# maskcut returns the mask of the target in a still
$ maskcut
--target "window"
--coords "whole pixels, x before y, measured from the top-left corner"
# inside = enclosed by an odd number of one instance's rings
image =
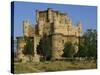
[[[62,43],[64,43],[64,40],[62,40]]]

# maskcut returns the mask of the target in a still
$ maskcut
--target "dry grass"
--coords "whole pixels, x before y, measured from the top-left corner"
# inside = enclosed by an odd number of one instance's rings
[[[28,73],[41,72],[45,72],[56,71],[60,71],[75,70],[89,69],[93,69],[97,68],[97,63],[94,61],[45,61],[47,62],[33,63],[15,63],[14,66],[15,73]]]

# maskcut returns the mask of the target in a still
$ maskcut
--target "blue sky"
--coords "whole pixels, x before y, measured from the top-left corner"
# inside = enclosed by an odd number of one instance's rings
[[[14,5],[14,39],[16,36],[20,36],[24,35],[22,33],[22,21],[26,19],[29,20],[30,24],[33,25],[36,23],[36,12],[34,12],[38,9],[39,10],[46,10],[48,8],[52,8],[53,10],[57,10],[64,13],[67,13],[71,20],[73,25],[76,25],[78,21],[81,21],[82,25],[83,32],[85,32],[88,28],[97,29],[97,7],[95,6],[87,6],[73,5],[53,4],[38,3],[28,2],[15,2]]]

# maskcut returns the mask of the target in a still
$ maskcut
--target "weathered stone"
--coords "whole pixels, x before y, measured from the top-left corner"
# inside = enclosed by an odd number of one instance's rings
[[[27,58],[23,58],[26,56],[23,56],[22,50],[24,50],[25,41],[24,39],[23,41],[24,37],[33,37],[34,43],[34,48],[33,52],[34,54],[32,59],[34,59],[31,61],[35,62],[39,62],[40,58],[39,59],[39,55],[37,55],[37,46],[41,43],[39,43],[41,38],[43,38],[45,36],[51,37],[50,41],[52,42],[50,44],[52,53],[51,55],[51,59],[60,59],[63,53],[64,45],[65,43],[70,41],[70,42],[74,43],[78,43],[79,42],[79,38],[81,35],[82,28],[81,27],[81,22],[78,22],[77,26],[75,28],[72,24],[72,23],[67,14],[59,12],[59,11],[52,10],[51,8],[47,8],[49,9],[45,11],[42,11],[36,10],[36,20],[37,24],[32,27],[27,20],[25,21],[23,21],[23,39],[21,39],[20,40],[20,41],[22,40],[22,42],[16,43],[18,44],[17,51],[18,55],[19,53],[19,57],[22,57],[26,62]],[[76,50],[76,54],[78,50],[78,47],[75,46]],[[19,40],[20,39],[17,39],[18,42]]]
[[[32,61],[35,62],[40,62],[40,56],[36,54],[35,54]]]

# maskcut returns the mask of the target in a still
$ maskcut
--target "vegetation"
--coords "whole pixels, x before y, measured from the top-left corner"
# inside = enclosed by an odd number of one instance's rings
[[[77,45],[79,48],[77,55],[75,52],[76,52],[75,47],[75,45],[70,42],[67,42],[64,47],[66,48],[64,48],[64,52],[63,56],[66,57],[73,57],[74,56],[79,57],[83,57],[92,58],[90,57],[97,59],[97,31],[96,30],[88,29],[83,35],[80,39],[79,41],[79,45]]]
[[[75,50],[75,46],[72,44],[74,43],[68,42],[66,43],[65,44],[64,48],[64,52],[63,56],[66,57],[71,57],[71,58],[75,55],[76,51]]]
[[[96,62],[93,60],[89,61],[88,60],[84,61],[48,61],[36,63],[29,62],[27,63],[15,63],[14,66],[15,73],[27,73],[40,72],[44,72],[57,71],[61,71],[74,70],[89,69],[93,69],[97,68]]]
[[[38,54],[41,54],[39,55],[43,56],[43,58],[45,61],[49,59],[50,59],[51,55],[51,49],[50,42],[51,44],[50,39],[50,37],[44,36],[40,41],[40,42],[37,48]]]
[[[24,48],[24,52],[23,50],[24,54],[33,55],[34,54],[33,51],[34,50],[33,39],[31,38],[25,38],[26,44]]]
[[[88,29],[83,35],[80,39],[79,42],[79,44],[78,45],[76,44],[71,43],[73,42],[69,42],[65,43],[64,49],[64,53],[63,56],[66,57],[70,57],[71,58],[75,56],[80,57],[89,57],[87,58],[94,57],[96,60],[97,56],[97,31],[92,29]],[[51,46],[50,38],[51,37],[49,37],[45,35],[44,35],[42,39],[41,39],[39,44],[37,48],[38,54],[39,54],[44,57],[42,58],[45,60],[50,59],[51,55],[50,56],[51,52],[51,48],[50,44]],[[30,38],[26,38],[26,44],[24,49],[24,53],[27,54],[33,54],[31,55],[35,54],[33,52],[34,48],[33,50],[34,46],[33,48],[34,44],[33,46],[33,40]],[[78,53],[76,51],[78,50],[74,47],[77,45],[79,48]]]
[[[97,57],[97,31],[96,30],[88,29],[84,34],[82,37],[82,39],[80,39],[79,47],[79,51],[77,55],[80,57],[90,57],[88,58],[93,57],[96,59]]]
[[[26,62],[28,63],[20,63],[18,62],[14,63],[14,67],[15,73],[22,73],[37,72],[41,72],[56,71],[72,70],[87,69],[92,69],[97,68],[97,32],[96,30],[88,29],[83,35],[80,39],[79,44],[76,46],[80,46],[79,47],[78,53],[76,50],[78,49],[75,49],[75,44],[70,43],[72,42],[67,42],[65,45],[64,52],[63,56],[67,58],[72,58],[72,60],[68,60],[68,59],[63,60],[47,61],[48,57],[50,57],[51,52],[50,48],[51,50],[50,46],[51,48],[50,43],[52,43],[48,40],[51,38],[47,37],[42,37],[45,39],[41,39],[40,43],[37,48],[39,54],[44,57],[43,59],[45,60],[38,63]],[[34,51],[32,51],[33,45],[32,40],[27,39],[26,43],[25,50],[29,50],[27,51],[29,55],[30,54]],[[78,60],[75,59],[78,57]],[[91,60],[86,59],[88,58]],[[94,58],[92,59],[89,58]],[[81,58],[83,59],[80,59]]]

